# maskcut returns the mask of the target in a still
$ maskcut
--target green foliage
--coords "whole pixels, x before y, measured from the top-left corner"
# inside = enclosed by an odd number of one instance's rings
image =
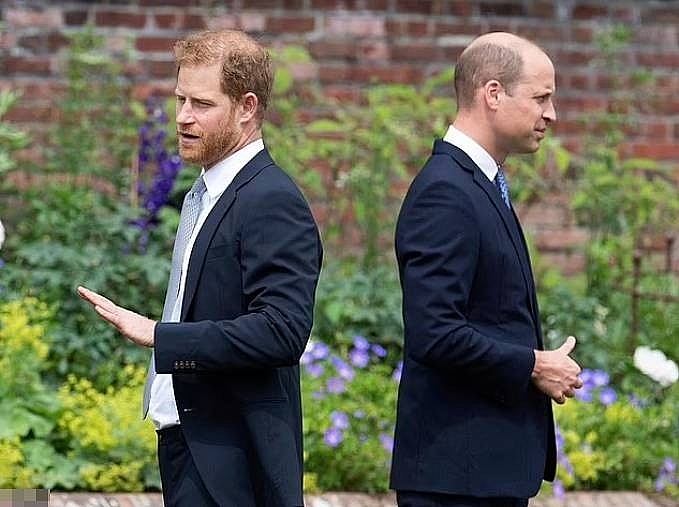
[[[555,408],[555,414],[564,438],[564,447],[568,460],[574,469],[570,474],[567,465],[559,468],[559,477],[569,489],[654,491],[656,479],[665,459],[679,460],[679,449],[676,438],[679,433],[679,423],[676,416],[679,405],[679,384],[674,384],[661,402],[649,401],[645,395],[636,395],[634,404],[628,397],[621,397],[609,407],[597,402],[574,401]]]
[[[367,365],[353,367],[350,361],[350,352],[357,349],[345,346],[320,354],[315,352],[325,345],[321,342],[315,342],[308,350],[302,377],[304,418],[305,468],[316,488],[327,491],[332,490],[379,492],[388,490],[388,475],[391,459],[392,440],[396,403],[397,384],[392,377],[394,369],[374,354],[369,353],[370,359]]]
[[[109,181],[117,191],[128,190],[129,172],[121,169],[129,166],[134,151],[137,127],[139,123],[139,110],[130,99],[129,85],[123,77],[122,64],[112,59],[104,50],[104,38],[95,34],[91,28],[71,34],[69,49],[64,62],[68,83],[66,95],[60,100],[58,121],[52,130],[51,142],[46,154],[47,165],[46,170],[74,175],[91,175],[98,181]]]
[[[140,491],[150,487],[158,488],[160,484],[156,460],[156,438],[151,422],[140,418],[140,398],[146,373],[146,368],[128,365],[120,370],[117,384],[124,386],[116,389],[112,386],[98,391],[89,380],[73,376],[59,389],[59,398],[64,409],[57,425],[70,442],[68,454],[69,459],[79,463],[79,484],[84,488],[95,491]]]
[[[15,104],[20,96],[17,93],[10,90],[0,90],[0,175],[9,171],[15,168],[16,163],[12,158],[12,153],[29,145],[30,140],[28,135],[11,124],[4,118],[7,113]]]
[[[37,296],[51,303],[59,323],[50,329],[49,337],[51,348],[50,360],[56,378],[63,379],[68,372],[96,379],[99,385],[110,385],[120,364],[140,361],[146,356],[143,351],[125,340],[76,296],[75,287],[82,284],[130,307],[154,316],[160,316],[163,290],[169,268],[166,252],[172,248],[154,236],[146,250],[142,251],[137,246],[142,233],[129,224],[136,214],[134,210],[95,190],[67,185],[54,185],[29,192],[23,221],[16,225],[16,232],[7,238],[5,258],[9,261],[3,269],[3,280],[10,292]]]
[[[316,294],[313,335],[332,344],[346,344],[354,335],[362,335],[370,340],[399,350],[402,342],[401,291],[394,262],[380,264],[369,270],[363,269],[355,263],[343,263],[331,262],[322,270]]]

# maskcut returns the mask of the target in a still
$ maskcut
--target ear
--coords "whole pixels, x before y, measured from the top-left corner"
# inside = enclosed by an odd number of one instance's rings
[[[484,98],[486,104],[489,109],[493,110],[497,110],[502,97],[504,94],[504,88],[502,84],[497,80],[494,79],[487,81],[483,88]]]
[[[257,113],[259,102],[258,98],[254,92],[248,92],[243,95],[240,102],[241,110],[241,116],[240,120],[243,124],[249,122],[255,118]]]

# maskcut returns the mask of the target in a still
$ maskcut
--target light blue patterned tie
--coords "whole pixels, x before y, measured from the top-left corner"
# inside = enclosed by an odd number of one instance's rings
[[[502,168],[499,164],[498,166],[498,171],[495,179],[495,183],[499,191],[502,198],[508,209],[511,209],[511,205],[509,193],[509,186],[506,177]]]
[[[202,174],[195,181],[189,192],[185,196],[180,215],[180,219],[173,250],[171,270],[163,309],[162,322],[170,320],[177,301],[183,261],[186,248],[202,208],[202,197],[206,190]],[[155,375],[155,360],[152,354],[144,390],[142,411],[145,418],[148,410],[150,395],[150,391]]]

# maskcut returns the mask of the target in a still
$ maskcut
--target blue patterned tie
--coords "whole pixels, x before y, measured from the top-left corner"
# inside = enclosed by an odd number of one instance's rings
[[[511,205],[509,193],[509,188],[507,180],[502,167],[498,164],[498,171],[495,179],[495,183],[499,191],[502,198],[508,209],[511,209]]]
[[[171,319],[173,311],[177,301],[181,276],[182,267],[185,251],[202,208],[202,197],[206,190],[202,174],[195,181],[191,189],[185,196],[181,210],[180,219],[173,250],[171,270],[163,310],[161,322],[165,322]],[[155,361],[152,353],[144,391],[142,411],[145,418],[148,410],[150,395],[150,391],[155,375]]]

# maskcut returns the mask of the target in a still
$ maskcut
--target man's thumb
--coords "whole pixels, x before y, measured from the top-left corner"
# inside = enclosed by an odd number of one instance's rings
[[[563,344],[559,347],[559,351],[560,351],[567,355],[573,350],[576,344],[576,340],[574,336],[569,336]]]

